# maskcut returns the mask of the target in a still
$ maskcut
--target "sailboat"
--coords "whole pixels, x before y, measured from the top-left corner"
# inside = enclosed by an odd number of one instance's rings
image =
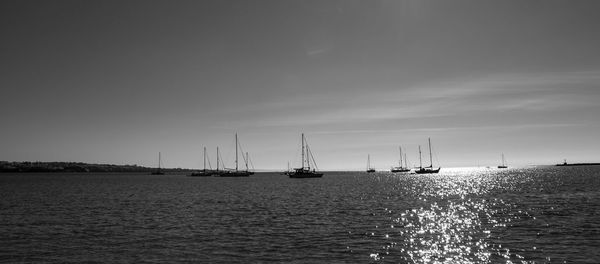
[[[415,170],[415,173],[420,174],[430,174],[437,173],[439,172],[441,168],[434,169],[433,167],[432,160],[431,141],[429,137],[428,141],[429,145],[430,166],[424,167],[422,166],[421,153],[421,148],[419,145],[419,159],[420,165],[418,170]]]
[[[402,151],[400,146],[399,149],[400,156],[399,163],[399,167],[392,167],[391,171],[392,173],[403,172],[408,172],[412,169],[408,168],[408,164],[406,160],[406,153],[404,156],[404,165],[403,167],[402,158]]]
[[[151,172],[152,175],[164,175],[164,172],[161,171],[161,154],[159,151],[158,156],[158,167],[156,171]]]
[[[310,160],[312,160],[316,168],[316,164],[314,161],[314,157],[313,157],[309,147],[305,142],[305,138],[303,132],[301,136],[302,140],[301,146],[302,150],[302,159],[300,168],[293,168],[295,169],[287,174],[291,178],[318,178],[323,176],[323,173],[318,172],[315,168],[311,169],[310,164]]]
[[[212,172],[212,175],[215,176],[220,176],[220,174],[226,172],[219,169],[220,160],[220,156],[219,147],[217,147],[216,150],[216,170]]]
[[[250,175],[254,175],[255,173],[254,171],[250,171],[248,166],[250,162],[250,160],[248,152],[246,152],[246,156],[244,160],[245,161],[246,173],[247,171]]]
[[[236,132],[235,137],[236,152],[235,165],[235,169],[233,170],[226,170],[218,172],[217,175],[221,177],[247,177],[255,173],[249,171],[248,166],[248,158],[243,155],[246,165],[246,170],[240,170],[239,167],[239,163],[238,156],[239,158],[238,149],[239,143],[237,134]]]
[[[369,173],[373,173],[377,171],[375,169],[370,167],[370,155],[368,155],[367,166],[366,172]]]
[[[502,165],[500,165],[496,168],[504,169],[502,168],[508,168],[508,166],[506,166],[505,161],[504,155],[502,152]]]
[[[279,174],[285,175],[289,175],[291,172],[290,166],[290,162],[288,160],[287,165],[287,170],[283,172],[282,172]]]
[[[206,157],[206,147],[204,147],[203,152],[203,170],[198,172],[194,172],[189,176],[199,177],[213,176],[213,171],[211,170],[207,170],[206,167],[207,158]],[[210,168],[210,164],[209,162],[209,166]]]

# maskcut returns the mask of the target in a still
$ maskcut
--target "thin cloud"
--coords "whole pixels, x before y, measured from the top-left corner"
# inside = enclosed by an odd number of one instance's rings
[[[475,117],[472,121],[474,124],[492,117],[499,112],[511,112],[521,111],[525,114],[535,112],[572,110],[597,105],[593,96],[599,93],[592,89],[600,85],[600,78],[593,72],[567,72],[565,73],[531,74],[513,74],[495,75],[463,80],[453,80],[412,86],[402,90],[392,91],[379,90],[329,95],[321,94],[289,98],[280,98],[266,103],[242,106],[228,111],[227,116],[240,115],[244,117],[235,122],[236,126],[261,128],[276,127],[358,126],[365,124],[390,121],[464,118],[468,116]]]
[[[595,98],[589,95],[600,96],[600,92],[597,88],[600,84],[600,72],[594,71],[584,72],[557,72],[541,74],[502,74],[470,79],[446,81],[411,87],[411,93],[413,97],[428,98],[433,101],[423,100],[431,111],[436,111],[459,114],[486,111],[506,111],[510,110],[541,111],[566,110],[596,105]],[[438,105],[437,102],[444,102]]]
[[[576,127],[589,126],[590,124],[573,123],[555,124],[546,124],[541,123],[537,124],[525,124],[519,125],[497,126],[473,126],[451,127],[442,127],[420,128],[387,129],[375,129],[353,130],[325,130],[312,132],[315,134],[396,134],[410,132],[434,132],[455,131],[470,130],[468,131],[479,130],[492,130],[496,131],[501,130],[509,130],[530,129],[549,128],[572,127]]]

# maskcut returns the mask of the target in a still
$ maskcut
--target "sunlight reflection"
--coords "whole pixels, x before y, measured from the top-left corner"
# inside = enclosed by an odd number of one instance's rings
[[[498,234],[511,220],[528,214],[519,210],[518,215],[507,213],[513,206],[497,198],[491,199],[483,199],[483,195],[500,186],[509,188],[523,182],[507,182],[502,172],[492,169],[470,168],[459,168],[448,170],[441,174],[428,177],[418,176],[411,176],[414,185],[409,187],[413,196],[425,206],[393,213],[391,209],[385,208],[384,213],[388,215],[391,222],[384,230],[383,236],[387,241],[383,252],[377,252],[370,255],[374,261],[381,261],[388,255],[398,257],[412,263],[493,263],[499,262],[511,263],[515,262],[526,263],[521,255],[513,253],[509,249],[493,243],[493,236]]]

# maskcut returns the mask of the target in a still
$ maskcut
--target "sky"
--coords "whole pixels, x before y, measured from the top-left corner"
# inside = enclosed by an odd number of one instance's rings
[[[0,110],[3,118],[0,133],[0,161],[67,161],[156,166],[159,151],[165,167],[202,168],[204,146],[214,168],[217,146],[228,167],[232,167],[235,154],[234,133],[256,169],[280,170],[300,164],[300,135],[304,132],[320,170],[364,170],[370,154],[371,165],[383,171],[398,163],[398,149],[401,145],[411,165],[418,165],[418,146],[423,148],[424,164],[428,163],[427,139],[432,140],[435,167],[497,166],[503,152],[510,167],[569,162],[600,162],[600,15],[600,1],[524,0],[382,1],[262,1],[27,1],[0,1]]]

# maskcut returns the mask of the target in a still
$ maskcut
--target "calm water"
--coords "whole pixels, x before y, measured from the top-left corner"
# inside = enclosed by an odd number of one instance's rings
[[[545,168],[500,170],[494,169],[446,170],[437,175],[409,175],[382,173],[327,173],[322,179],[292,179],[273,173],[258,174],[248,178],[197,178],[180,175],[155,176],[134,174],[0,174],[0,262],[11,263],[47,262],[64,263],[98,262],[123,263],[139,262],[244,263],[561,263],[600,263],[600,167]]]

